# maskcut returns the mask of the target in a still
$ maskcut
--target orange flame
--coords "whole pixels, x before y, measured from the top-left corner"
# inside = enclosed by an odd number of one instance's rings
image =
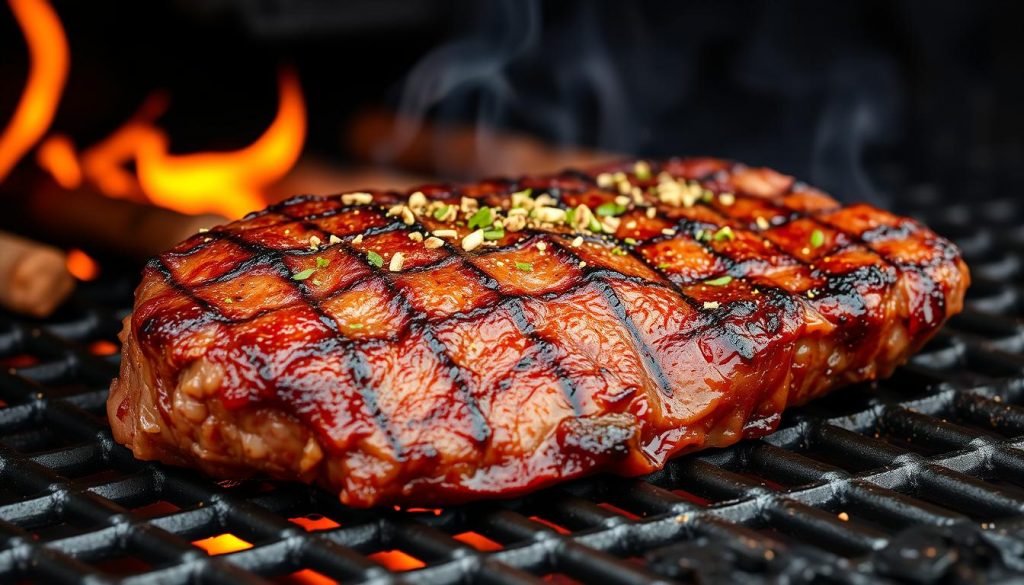
[[[168,135],[154,124],[167,107],[167,97],[160,93],[152,95],[132,118],[102,141],[86,150],[81,157],[82,172],[103,194],[120,198],[143,198],[165,207],[188,213],[219,213],[234,219],[265,205],[264,190],[283,176],[295,165],[304,143],[306,131],[306,111],[300,83],[293,71],[285,69],[279,74],[279,106],[275,119],[263,134],[248,147],[232,152],[208,152],[179,155],[170,155]],[[136,164],[138,178],[123,165],[133,160]]]
[[[138,113],[104,140],[78,155],[70,138],[55,134],[43,142],[37,153],[37,163],[65,189],[74,189],[86,180],[108,196],[145,200],[186,213],[217,213],[233,218],[263,207],[267,188],[290,171],[300,155],[306,136],[306,110],[300,82],[293,71],[284,68],[279,75],[279,102],[276,117],[262,135],[249,146],[232,152],[205,152],[175,155],[169,152],[169,137],[154,122],[166,109],[167,97],[158,93],[148,99]],[[60,20],[46,0],[9,0],[14,15],[25,34],[31,61],[29,77],[13,118],[0,137],[0,181],[43,134],[51,123],[67,77],[69,49]],[[126,167],[134,161],[136,173]]]
[[[123,166],[135,158],[138,145],[161,131],[154,127],[155,121],[167,110],[169,99],[164,92],[155,92],[147,97],[136,113],[126,122],[104,139],[83,152],[81,160],[84,175],[105,195],[118,198],[146,199],[134,174]]]
[[[295,165],[305,139],[306,115],[302,92],[297,76],[289,70],[283,70],[279,77],[279,106],[276,118],[260,138],[248,147],[234,152],[218,153],[213,152],[184,155],[169,155],[166,134],[154,132],[139,143],[137,158],[139,180],[146,194],[154,203],[188,213],[214,212],[235,218],[264,206],[263,189],[286,174]]]
[[[25,36],[30,58],[30,69],[27,82],[13,116],[0,137],[0,180],[4,179],[14,166],[39,139],[50,125],[66,81],[69,59],[69,49],[60,20],[50,5],[44,0],[9,0],[10,7]]]
[[[79,162],[73,143],[68,136],[57,134],[49,137],[40,145],[36,152],[37,164],[43,169],[50,173],[58,184],[65,189],[74,189],[80,186],[82,179],[82,168]]]

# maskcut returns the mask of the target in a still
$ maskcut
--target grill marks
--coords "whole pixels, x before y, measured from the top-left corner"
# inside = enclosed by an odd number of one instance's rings
[[[413,231],[430,234],[420,221],[408,226],[376,206],[345,206],[336,198],[299,197],[193,238],[149,265],[168,288],[159,301],[171,307],[174,293],[195,309],[191,323],[214,323],[228,347],[233,335],[252,330],[251,347],[269,346],[243,356],[265,386],[277,389],[260,394],[236,388],[225,398],[236,407],[259,401],[275,403],[313,427],[328,448],[340,454],[359,448],[390,460],[414,480],[430,467],[505,461],[548,445],[558,420],[611,416],[617,421],[662,420],[668,429],[641,437],[644,454],[655,461],[701,438],[703,431],[687,428],[704,416],[717,421],[735,400],[761,401],[735,396],[737,363],[773,363],[777,372],[754,374],[746,385],[764,390],[782,385],[787,353],[813,314],[838,324],[878,315],[877,299],[892,292],[900,274],[916,274],[925,287],[944,277],[925,268],[947,269],[955,249],[911,223],[869,209],[837,210],[826,196],[763,173],[704,159],[653,165],[700,181],[717,195],[690,208],[658,206],[653,218],[638,208],[624,214],[613,243],[587,233],[582,248],[570,244],[576,234],[520,232],[468,253],[451,240],[431,251],[406,236]],[[460,190],[422,189],[453,203],[465,194],[492,205],[507,203],[509,193],[528,186],[550,194],[565,206],[581,201],[613,201],[618,189],[597,189],[593,175],[568,173],[557,177],[486,183]],[[143,306],[136,313],[150,315],[142,330],[175,314]],[[876,323],[844,330],[851,341],[880,328]],[[401,272],[388,271],[390,255],[401,250],[407,258]],[[937,324],[943,305],[915,308]],[[405,199],[397,194],[378,193],[375,200],[385,206]],[[298,325],[285,332],[266,327],[276,319]],[[369,250],[383,255],[384,267],[374,267],[366,257]],[[723,189],[746,188],[730,201],[717,197]],[[726,238],[706,237],[726,226],[733,230]],[[292,276],[312,268],[313,275],[301,281]],[[603,429],[597,418],[579,428]],[[311,250],[311,235],[324,245]]]

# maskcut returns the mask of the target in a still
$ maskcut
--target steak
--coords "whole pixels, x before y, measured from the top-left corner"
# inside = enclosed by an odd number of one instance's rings
[[[862,204],[843,207],[826,194],[771,170],[705,158],[623,163],[589,171],[455,186],[424,186],[410,193],[378,192],[296,197],[193,237],[148,262],[124,331],[120,377],[112,383],[107,409],[115,438],[141,458],[197,468],[217,477],[268,476],[320,483],[350,505],[445,505],[488,497],[508,497],[597,471],[636,476],[659,469],[674,455],[772,433],[784,409],[844,385],[888,376],[961,308],[969,273],[955,246],[914,221]]]

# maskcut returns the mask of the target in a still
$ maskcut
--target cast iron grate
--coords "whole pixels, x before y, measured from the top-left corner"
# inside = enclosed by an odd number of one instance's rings
[[[264,481],[216,483],[189,471],[137,461],[111,440],[104,409],[108,383],[117,371],[116,334],[129,302],[133,276],[87,284],[60,314],[43,323],[0,317],[0,582],[82,583],[300,583],[357,582],[463,583],[818,582],[981,582],[1024,578],[1024,206],[1010,198],[974,207],[938,208],[924,218],[961,244],[975,277],[967,310],[894,377],[875,386],[846,389],[788,414],[781,430],[764,439],[676,460],[663,471],[643,479],[599,477],[554,488],[523,499],[440,510],[362,511],[344,508],[328,493],[301,485]]]

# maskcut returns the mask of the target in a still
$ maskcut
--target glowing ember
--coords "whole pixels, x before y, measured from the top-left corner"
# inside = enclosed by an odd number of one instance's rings
[[[73,144],[70,138],[64,135],[57,134],[49,137],[40,145],[36,152],[37,164],[49,173],[60,186],[66,189],[74,189],[80,186],[82,179],[82,170]]]
[[[425,566],[424,562],[400,550],[383,551],[369,555],[368,558],[379,564],[380,564],[393,571],[406,571],[421,568]]]
[[[69,272],[76,278],[81,281],[88,281],[93,280],[99,276],[100,269],[98,263],[83,251],[78,249],[71,249],[67,252],[66,265]]]
[[[538,516],[532,516],[528,519],[538,522],[547,526],[555,530],[561,534],[569,534],[572,532],[564,527],[551,521],[545,519]]]
[[[423,508],[411,507],[405,509],[406,512],[411,513],[430,513],[436,516],[439,516],[443,510],[439,508]],[[396,510],[401,510],[401,508],[396,506]]]
[[[316,531],[332,529],[340,526],[340,524],[329,518],[316,514],[311,514],[306,516],[290,518],[290,521],[301,526],[308,531]]]
[[[308,569],[304,569],[288,575],[284,582],[290,584],[313,585],[332,585],[339,582],[318,572]]]
[[[98,356],[106,356],[116,354],[119,350],[119,346],[112,342],[104,340],[97,340],[89,345],[90,354],[91,353]]]
[[[12,118],[0,137],[0,180],[4,179],[13,167],[30,148],[36,143],[50,125],[67,77],[69,54],[67,42],[59,19],[49,4],[44,0],[9,0],[10,7],[25,36],[30,58],[30,68],[27,83]]]
[[[223,534],[192,542],[192,544],[204,550],[211,555],[217,555],[235,552],[252,548],[252,544],[230,533]]]
[[[467,531],[453,536],[454,539],[469,545],[478,550],[483,551],[494,551],[503,549],[501,544],[479,533],[471,531]]]

